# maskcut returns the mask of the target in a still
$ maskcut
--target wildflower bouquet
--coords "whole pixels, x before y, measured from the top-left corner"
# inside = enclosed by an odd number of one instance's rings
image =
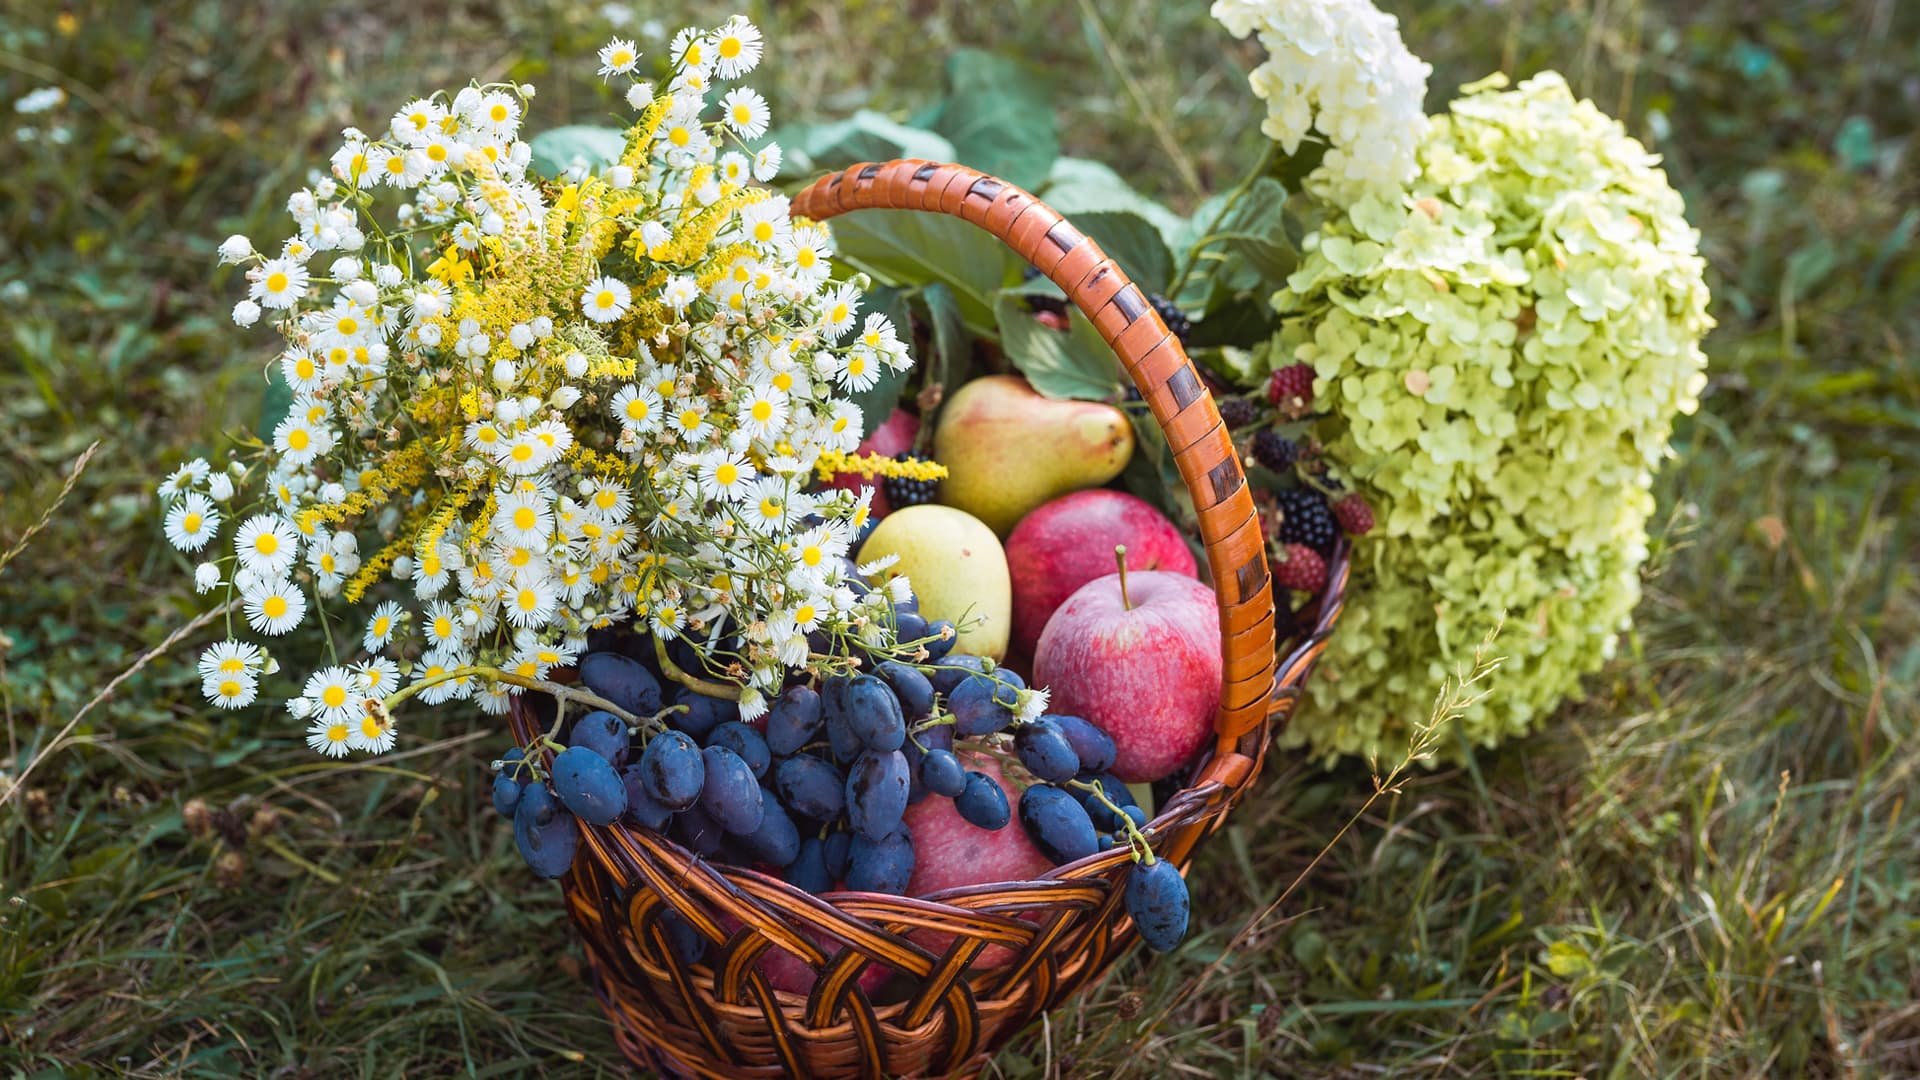
[[[426,703],[471,698],[491,714],[584,651],[588,631],[630,623],[689,646],[747,720],[760,715],[791,670],[894,649],[889,604],[909,588],[904,578],[868,593],[844,555],[869,514],[867,492],[807,490],[815,472],[844,466],[864,431],[861,410],[844,396],[910,364],[907,349],[884,314],[857,318],[863,281],[830,281],[831,243],[825,229],[791,218],[786,198],[759,185],[779,168],[766,101],[750,88],[716,89],[752,71],[763,54],[759,30],[739,17],[713,30],[679,32],[664,86],[640,79],[634,43],[616,39],[599,52],[601,76],[626,82],[625,101],[636,113],[615,163],[551,183],[529,173],[531,147],[519,136],[532,85],[481,84],[408,102],[379,133],[347,128],[327,174],[287,198],[292,234],[264,251],[240,235],[220,245],[220,261],[245,268],[246,295],[232,310],[241,327],[266,322],[279,336],[277,366],[293,397],[284,419],[217,470],[202,458],[181,466],[161,487],[166,537],[177,549],[205,556],[194,572],[198,590],[227,597],[229,636],[200,657],[206,697],[225,709],[250,705],[280,660],[233,628],[236,618],[262,639],[285,635],[313,614],[328,625],[327,663],[302,667],[286,707],[321,754],[380,753],[395,744],[394,706],[416,694]],[[331,630],[355,606],[371,605],[345,642]]]

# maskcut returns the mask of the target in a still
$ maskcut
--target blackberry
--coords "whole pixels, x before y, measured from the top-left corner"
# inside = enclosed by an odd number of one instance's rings
[[[1331,507],[1333,515],[1344,530],[1352,536],[1365,536],[1373,528],[1375,521],[1371,506],[1361,494],[1353,493],[1344,496],[1333,502]]]
[[[1228,429],[1237,429],[1249,426],[1258,419],[1259,408],[1250,398],[1235,395],[1220,397],[1217,401],[1218,410]]]
[[[1252,442],[1251,453],[1257,463],[1274,472],[1285,472],[1293,466],[1300,456],[1299,445],[1276,431],[1269,429],[1257,432]]]
[[[1273,581],[1287,588],[1310,593],[1317,593],[1326,585],[1328,569],[1320,553],[1303,544],[1293,543],[1283,546],[1280,558],[1275,559],[1272,564]]]
[[[882,489],[892,508],[899,509],[933,502],[937,496],[938,480],[920,480],[885,475],[882,479]],[[906,462],[917,462],[926,460],[908,451],[895,455],[895,460]]]
[[[1305,415],[1312,403],[1315,372],[1311,365],[1298,363],[1273,371],[1268,386],[1268,396],[1270,403],[1291,415]]]
[[[1339,534],[1339,529],[1324,495],[1312,489],[1288,489],[1277,493],[1280,516],[1278,539],[1283,543],[1300,543],[1324,555],[1331,553]]]
[[[1183,346],[1188,342],[1191,331],[1191,322],[1172,300],[1157,294],[1151,294],[1148,298],[1149,303],[1160,316]]]

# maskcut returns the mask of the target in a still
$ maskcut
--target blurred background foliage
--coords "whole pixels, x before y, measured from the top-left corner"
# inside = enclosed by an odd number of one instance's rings
[[[1410,47],[1435,64],[1429,110],[1487,71],[1557,68],[1666,158],[1714,269],[1713,384],[1659,490],[1672,515],[1659,537],[1637,634],[1550,731],[1459,767],[1417,775],[1376,803],[1276,915],[1225,946],[1323,847],[1372,790],[1366,762],[1325,774],[1283,757],[1196,870],[1196,933],[1174,957],[1132,962],[993,1063],[990,1074],[1203,1072],[1222,1075],[1915,1075],[1920,1064],[1920,829],[1907,799],[1920,764],[1920,602],[1913,517],[1920,457],[1920,147],[1920,7],[1895,1],[1390,0]],[[663,31],[730,12],[683,3],[242,3],[235,0],[0,0],[0,555],[42,517],[85,447],[101,447],[43,532],[0,570],[0,1064],[16,1075],[593,1074],[621,1069],[551,888],[527,876],[485,804],[483,767],[502,739],[474,716],[419,714],[403,753],[352,767],[320,762],[265,710],[213,715],[196,699],[189,644],[155,659],[54,739],[103,687],[199,609],[153,520],[153,484],[171,466],[257,418],[267,355],[225,317],[238,284],[211,257],[223,235],[281,236],[281,202],[349,123],[375,128],[412,93],[478,76],[536,81],[535,126],[608,121],[622,109],[592,76],[591,51],[616,30],[658,50]],[[784,119],[831,119],[865,107],[904,117],[938,93],[942,55],[969,44],[1012,55],[1053,85],[1065,152],[1106,160],[1137,186],[1183,209],[1235,178],[1261,147],[1243,75],[1256,60],[1191,1],[746,3],[770,34],[772,59],[754,79]],[[53,111],[23,114],[12,103],[46,85],[67,93]]]

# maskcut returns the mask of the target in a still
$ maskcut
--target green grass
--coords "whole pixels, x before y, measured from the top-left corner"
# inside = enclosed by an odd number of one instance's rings
[[[1667,508],[1637,628],[1607,671],[1542,734],[1444,771],[1414,771],[1377,801],[1364,763],[1324,774],[1283,756],[1196,868],[1194,937],[1172,957],[1133,960],[995,1062],[998,1073],[1287,1075],[1898,1076],[1920,1074],[1920,809],[1906,804],[1920,774],[1920,599],[1913,520],[1920,453],[1920,169],[1914,169],[1920,10],[1888,0],[1786,4],[1451,0],[1400,4],[1407,41],[1437,67],[1429,107],[1486,70],[1557,67],[1666,155],[1714,266],[1713,384],[1659,490]],[[255,419],[265,356],[225,320],[234,282],[212,271],[211,246],[232,230],[271,236],[279,201],[345,123],[374,124],[415,88],[508,73],[540,82],[539,121],[592,120],[613,110],[582,59],[609,31],[597,5],[549,3],[294,6],[171,0],[67,5],[0,0],[0,103],[54,80],[69,89],[63,146],[14,135],[50,119],[0,114],[0,553],[38,519],[87,445],[102,446],[48,526],[0,575],[0,789],[38,763],[0,809],[0,1064],[18,1075],[596,1074],[622,1067],[581,975],[555,891],[527,876],[485,802],[480,769],[500,737],[476,717],[418,714],[406,752],[357,768],[321,763],[265,712],[213,715],[196,700],[189,645],[154,659],[55,741],[96,692],[198,610],[153,523],[153,484],[163,469]],[[1101,158],[1178,205],[1230,181],[1259,145],[1240,79],[1250,57],[1207,23],[1202,4],[1102,3],[1106,39],[1075,4],[1029,0],[993,5],[861,2],[756,6],[777,51],[758,82],[791,117],[909,109],[932,94],[943,50],[968,43],[1011,51],[1055,73],[1067,149]],[[1269,920],[1248,927],[1357,812],[1360,818]],[[671,27],[689,5],[634,6]]]

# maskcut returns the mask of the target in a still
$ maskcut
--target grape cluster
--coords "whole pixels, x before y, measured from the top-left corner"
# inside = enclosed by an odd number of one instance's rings
[[[492,805],[512,818],[519,851],[538,876],[565,874],[579,843],[579,825],[624,824],[663,832],[702,857],[780,875],[800,890],[816,894],[838,889],[904,895],[915,870],[915,846],[904,816],[909,805],[931,797],[951,799],[960,818],[973,827],[998,831],[1017,819],[1041,851],[1060,865],[1124,844],[1136,853],[1135,876],[1163,878],[1142,831],[1148,816],[1111,773],[1116,744],[1100,727],[1073,715],[1036,715],[1040,701],[1016,672],[976,656],[949,653],[957,636],[946,621],[927,622],[910,596],[892,609],[899,654],[871,663],[834,664],[835,674],[790,683],[753,722],[742,721],[736,703],[690,690],[655,666],[608,648],[587,653],[577,667],[584,690],[643,721],[635,727],[605,709],[586,712],[541,740],[553,754],[549,767],[515,747],[497,763]],[[1171,948],[1185,929],[1146,928],[1176,888],[1183,913],[1186,887],[1176,870],[1169,883],[1127,887],[1127,907],[1154,948]],[[1032,778],[1013,807],[1001,782],[963,763],[983,753],[1000,760],[1004,776]]]
[[[896,509],[930,503],[937,497],[939,481],[906,477],[886,476],[881,479],[882,488],[891,506]],[[895,456],[897,461],[916,462],[925,460],[912,452],[901,452]]]

